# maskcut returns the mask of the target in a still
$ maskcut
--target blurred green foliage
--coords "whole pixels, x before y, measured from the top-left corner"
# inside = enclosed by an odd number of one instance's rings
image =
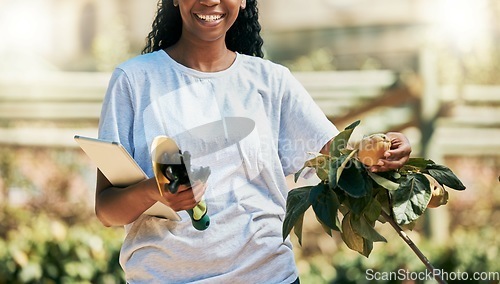
[[[124,283],[123,272],[118,262],[119,251],[123,238],[123,230],[119,228],[104,228],[91,213],[85,214],[72,224],[48,212],[37,212],[20,208],[3,207],[0,216],[0,283]],[[392,272],[401,269],[413,272],[424,271],[425,267],[404,242],[386,225],[382,225],[382,234],[392,241],[386,244],[377,244],[370,258],[363,257],[345,247],[339,239],[327,237],[323,245],[332,247],[332,251],[321,254],[315,249],[307,253],[308,248],[295,245],[295,251],[305,251],[299,254],[297,259],[301,274],[301,283],[372,283],[366,279],[366,271],[370,269],[380,272]],[[416,232],[412,232],[412,239],[419,240],[418,244],[437,269],[442,269],[446,272],[468,272],[470,276],[474,272],[500,272],[500,263],[496,259],[500,253],[498,245],[500,238],[494,227],[478,229],[456,229],[445,245],[433,243],[423,238]],[[463,281],[459,283],[499,283],[483,281]],[[380,281],[376,283],[404,283],[401,281]],[[315,241],[322,242],[319,237]]]
[[[119,251],[123,237],[123,229],[109,229],[105,228],[94,218],[81,218],[78,222],[71,224],[47,212],[36,212],[26,209],[3,206],[0,216],[0,283],[123,283],[124,279],[122,270],[118,262]]]
[[[105,29],[99,30],[98,34],[94,40],[92,46],[92,57],[95,58],[95,63],[97,71],[106,72],[111,72],[119,64],[125,61],[133,56],[130,50],[130,42],[127,36],[127,29],[123,17],[115,16],[106,27]]]
[[[368,259],[351,251],[341,244],[332,255],[312,256],[303,262],[309,265],[302,267],[301,278],[302,283],[340,283],[344,284],[355,283],[373,283],[374,280],[367,279],[369,275],[367,271],[380,272],[396,272],[400,270],[411,273],[425,272],[425,267],[406,244],[396,235],[385,232],[386,237],[391,240],[386,244],[377,244]],[[421,239],[418,245],[424,252],[435,268],[449,274],[456,273],[467,273],[471,278],[476,272],[489,274],[489,280],[479,280],[455,281],[450,277],[447,283],[499,283],[500,271],[500,263],[497,258],[499,251],[498,245],[500,238],[494,228],[486,228],[479,230],[457,230],[445,245],[433,243],[428,240]],[[376,283],[408,283],[399,279],[387,280],[377,279]],[[436,283],[432,280],[425,282],[423,278],[410,283]]]
[[[466,52],[455,50],[443,45],[435,47],[438,58],[438,62],[439,75],[441,83],[446,84],[457,84],[455,85],[470,84],[497,85],[500,84],[500,78],[498,75],[500,71],[500,48],[497,42],[490,44],[484,44]]]
[[[448,157],[444,162],[453,168],[468,187],[464,192],[451,192],[449,204],[441,209],[448,211],[451,224],[443,219],[442,226],[450,233],[439,240],[426,234],[426,216],[417,222],[413,231],[404,230],[427,257],[434,267],[448,273],[465,272],[470,276],[475,272],[490,273],[490,281],[483,280],[455,281],[449,280],[448,283],[499,283],[500,265],[498,258],[500,254],[499,216],[500,212],[500,195],[498,177],[500,161],[498,157]],[[369,258],[364,257],[346,247],[337,235],[332,238],[324,233],[315,220],[311,212],[306,212],[307,221],[304,222],[304,235],[303,246],[299,246],[294,238],[296,257],[302,283],[372,283],[365,278],[368,269],[379,272],[396,272],[400,269],[410,272],[425,272],[425,267],[413,252],[388,224],[379,224],[376,229],[387,239],[389,243],[375,243],[374,248]],[[385,281],[379,280],[375,283],[437,283],[434,281],[421,282]]]
[[[0,242],[0,283],[125,283],[124,275],[118,261],[119,250],[124,237],[123,228],[104,228],[95,216],[87,194],[93,194],[95,168],[81,151],[74,150],[3,147],[0,151]],[[446,159],[469,189],[459,194],[452,194],[446,208],[453,217],[449,237],[437,243],[423,233],[424,222],[418,222],[415,230],[408,233],[436,268],[449,272],[499,272],[500,237],[498,233],[500,197],[498,189],[498,171],[500,163],[499,157],[465,158]],[[367,283],[366,270],[389,272],[405,269],[414,272],[424,271],[425,267],[388,224],[380,225],[380,233],[388,239],[388,243],[376,243],[369,258],[364,257],[346,247],[338,235],[333,238],[324,233],[317,221],[308,219],[304,224],[304,246],[295,245],[294,249],[302,283]],[[24,202],[7,205],[15,192],[26,192]],[[498,281],[490,282],[469,281],[459,283],[498,283]]]

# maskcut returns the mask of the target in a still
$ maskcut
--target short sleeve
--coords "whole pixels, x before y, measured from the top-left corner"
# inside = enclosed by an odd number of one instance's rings
[[[123,70],[116,68],[111,77],[105,97],[103,101],[99,123],[99,131],[98,133],[99,139],[102,139],[121,143],[132,156],[134,155],[133,134],[134,109],[131,98],[132,94],[132,90],[131,85],[126,74]]]
[[[299,81],[294,77],[288,69],[285,69],[281,87],[282,98],[281,105],[280,132],[279,131],[278,151],[285,175],[287,175],[297,172],[311,156],[310,152],[319,152],[324,145],[336,135],[338,134],[337,128],[330,122],[326,116]]]

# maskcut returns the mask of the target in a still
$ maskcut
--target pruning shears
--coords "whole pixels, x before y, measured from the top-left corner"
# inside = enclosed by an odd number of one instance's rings
[[[182,185],[191,186],[192,182],[206,182],[211,172],[209,167],[205,167],[193,168],[191,164],[191,155],[188,151],[182,152],[177,146],[176,142],[172,139],[165,136],[157,136],[153,142],[152,147],[153,151],[152,155],[153,169],[161,197],[164,191],[168,191],[174,194],[178,192],[178,188]],[[206,203],[203,199],[192,209],[186,210],[190,217],[194,228],[201,231],[207,229],[210,224],[210,219],[207,213],[207,207]]]

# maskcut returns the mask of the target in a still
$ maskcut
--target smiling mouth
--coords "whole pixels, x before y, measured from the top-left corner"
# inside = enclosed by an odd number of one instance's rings
[[[225,15],[226,14],[213,15],[209,15],[195,14],[198,19],[208,22],[213,22],[222,19]]]

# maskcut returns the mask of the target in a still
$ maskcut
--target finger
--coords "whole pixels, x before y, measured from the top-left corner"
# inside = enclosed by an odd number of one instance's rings
[[[202,199],[207,187],[206,183],[196,182],[193,186],[185,185],[180,185],[178,191],[174,194],[170,193],[170,192],[164,195],[164,202],[162,202],[176,211],[186,210],[194,208]]]
[[[194,194],[193,196],[192,188],[185,185],[181,185],[176,193],[172,193],[168,191],[164,192],[163,198],[165,201],[164,203],[172,207],[171,205],[176,206],[183,203],[187,200],[193,199]]]
[[[402,167],[404,163],[400,160],[396,160],[392,161],[386,160],[385,162],[384,160],[384,164],[385,165],[381,166],[382,170],[386,170],[397,169]]]
[[[182,201],[189,200],[195,200],[194,196],[193,188],[189,187],[182,191],[177,193],[177,197]]]
[[[380,172],[392,170],[401,168],[408,160],[408,156],[404,156],[402,157],[403,158],[391,160],[393,159],[381,159],[378,164],[371,167],[370,166],[370,171],[375,172]]]
[[[401,155],[409,155],[411,152],[411,145],[407,138],[403,135],[401,133],[400,137],[395,138],[391,139],[391,148],[389,151],[394,153],[395,152],[399,152],[403,154]]]
[[[385,159],[390,160],[397,160],[402,159],[409,156],[411,152],[411,148],[406,146],[401,146],[400,148],[392,149],[385,152],[384,155]]]
[[[193,185],[192,190],[193,194],[193,198],[197,205],[203,198],[204,195],[207,188],[207,184],[201,182],[197,182]]]
[[[199,202],[202,198],[206,190],[207,186],[205,183],[200,183],[202,182],[195,184],[192,189],[193,189],[194,197],[195,200]]]
[[[368,169],[372,172],[376,173],[379,172],[383,172],[391,170],[391,169],[386,166],[373,166]]]
[[[179,186],[177,192],[178,193],[183,192],[187,190],[191,189],[191,185],[187,184],[182,184],[180,185]]]
[[[403,134],[399,132],[390,132],[386,133],[387,137],[392,141],[390,142],[395,142],[395,143],[399,142],[403,142],[404,141],[405,143],[409,141],[408,140],[407,137]]]
[[[370,170],[375,170],[376,172],[380,172],[392,170],[401,168],[406,162],[407,159],[403,158],[402,159],[396,160],[382,160],[382,163],[378,165],[371,167],[374,168]]]
[[[407,155],[404,150],[398,149],[394,150],[389,150],[384,153],[384,159],[382,160],[398,160],[402,158]]]
[[[161,202],[170,207],[175,211],[178,211],[191,209],[196,206],[197,203],[198,205],[198,202],[192,198],[189,198],[185,199],[177,195],[175,198],[171,199],[165,199]]]

